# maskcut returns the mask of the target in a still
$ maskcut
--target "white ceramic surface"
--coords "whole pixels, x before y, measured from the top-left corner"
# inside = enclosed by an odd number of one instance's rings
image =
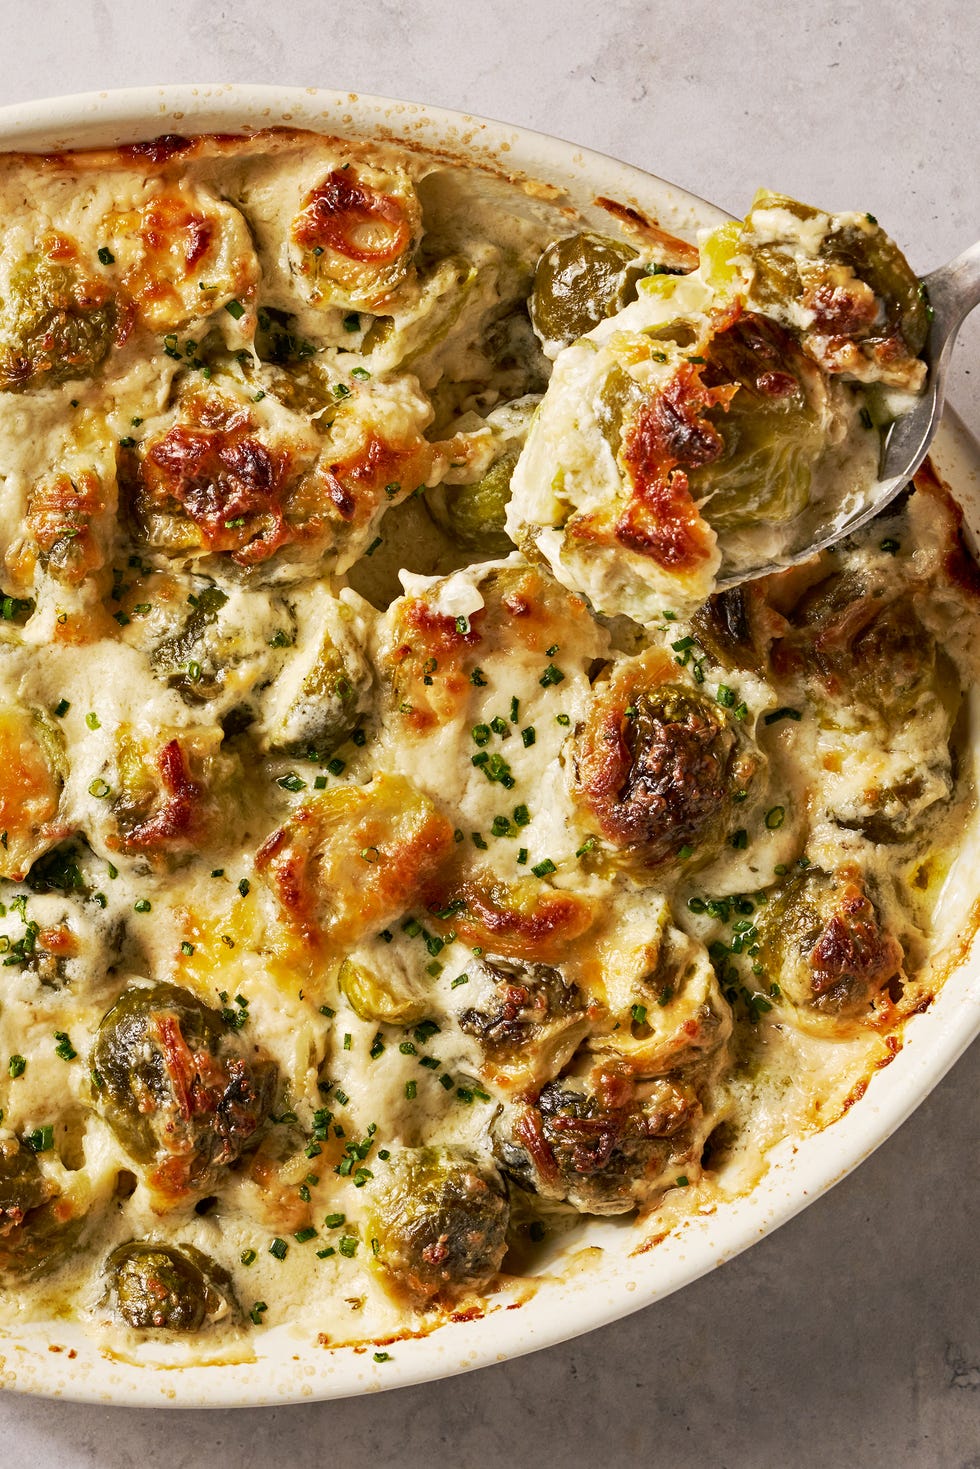
[[[0,1384],[9,1389],[98,1402],[154,1406],[252,1406],[362,1393],[451,1375],[545,1346],[616,1319],[678,1289],[758,1240],[817,1198],[872,1152],[917,1106],[980,1030],[980,953],[976,944],[929,1011],[911,1023],[903,1051],[872,1082],[865,1097],[825,1132],[775,1149],[768,1174],[750,1195],[693,1222],[654,1249],[632,1257],[637,1240],[628,1223],[596,1220],[575,1236],[574,1249],[598,1245],[602,1256],[544,1278],[519,1309],[505,1309],[517,1299],[505,1297],[484,1317],[391,1345],[391,1360],[377,1365],[369,1352],[315,1346],[312,1331],[283,1326],[255,1335],[256,1361],[169,1370],[105,1359],[78,1328],[43,1324],[0,1336]],[[438,109],[310,89],[202,86],[153,88],[79,96],[0,109],[0,149],[94,146],[176,132],[249,130],[281,123],[359,137],[409,137],[419,146],[445,148],[478,161],[559,184],[586,215],[594,192],[641,204],[668,228],[690,236],[697,226],[716,222],[719,213],[692,194],[602,156],[538,134]],[[937,444],[938,466],[971,507],[980,506],[980,450],[952,419]]]

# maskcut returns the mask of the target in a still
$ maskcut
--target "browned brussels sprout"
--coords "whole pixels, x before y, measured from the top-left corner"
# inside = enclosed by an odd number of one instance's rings
[[[505,1251],[509,1209],[505,1187],[493,1163],[459,1148],[406,1148],[392,1154],[387,1178],[376,1180],[368,1231],[377,1245],[373,1261],[388,1292],[420,1308],[451,1300],[486,1285],[500,1267]]]
[[[69,772],[63,735],[51,718],[41,710],[0,705],[0,825],[4,837],[0,851],[0,876],[20,881],[38,858],[72,831],[60,817],[63,788]]]
[[[755,583],[745,583],[714,594],[697,610],[692,619],[693,629],[699,643],[725,669],[746,669],[764,676],[767,670],[768,647],[776,627],[782,625],[782,619],[776,618],[768,608],[764,594]]]
[[[44,241],[45,251],[29,255],[11,271],[9,295],[4,305],[0,351],[0,391],[17,391],[91,376],[109,352],[116,324],[116,307],[104,282],[86,278],[73,262],[74,248],[58,236]]]
[[[495,1150],[504,1170],[522,1185],[548,1199],[566,1201],[585,1214],[609,1215],[627,1212],[668,1188],[685,1168],[697,1167],[703,1143],[704,1113],[694,1086],[676,1077],[636,1082],[628,1066],[612,1062],[594,1068],[588,1076],[565,1076],[549,1082],[537,1097],[517,1107],[509,1133],[499,1139]]]
[[[904,956],[898,940],[883,926],[859,870],[846,866],[833,875],[814,868],[793,876],[770,896],[757,921],[762,961],[771,982],[775,981],[793,1004],[833,1017],[872,1018],[875,1004],[887,1004],[889,986],[901,982]]]
[[[718,451],[707,463],[690,469],[688,477],[695,500],[702,504],[713,528],[721,532],[763,520],[785,522],[800,512],[808,504],[813,467],[828,444],[827,392],[820,374],[789,333],[763,316],[745,313],[702,348],[705,360],[700,382],[709,389],[727,394],[734,387],[730,400],[707,408],[704,417],[719,436]]]
[[[928,310],[919,282],[899,249],[869,214],[828,215],[788,197],[761,191],[746,221],[746,239],[755,267],[754,295],[764,308],[801,308],[811,323],[803,334],[805,348],[827,371],[845,373],[867,382],[878,381],[900,388],[918,388],[924,376],[924,365],[916,361],[928,335]],[[812,227],[823,221],[826,225],[818,240]],[[801,231],[794,220],[811,227]]]
[[[458,1016],[461,1031],[478,1039],[485,1059],[484,1074],[498,1085],[540,1085],[557,1073],[567,1063],[588,1030],[585,998],[574,983],[567,981],[558,969],[544,964],[523,964],[494,957],[468,964],[466,996],[471,1003]]]
[[[646,655],[621,666],[595,698],[578,744],[576,770],[579,796],[609,842],[650,866],[675,859],[681,851],[700,862],[711,856],[724,838],[735,792],[744,789],[754,770],[754,761],[739,754],[737,738],[722,707],[679,683],[659,682],[652,655]]]
[[[613,315],[635,296],[635,284],[644,271],[636,263],[638,253],[625,243],[587,231],[555,241],[544,251],[537,264],[530,304],[531,320],[543,343],[565,345],[585,334],[605,318]]]
[[[12,1138],[0,1140],[0,1272],[15,1274],[32,1274],[57,1265],[70,1251],[81,1231],[84,1219],[69,1200],[59,1195],[53,1186],[44,1178],[32,1148]]]
[[[171,1332],[197,1332],[229,1313],[231,1281],[227,1273],[201,1252],[190,1246],[178,1248],[148,1240],[135,1240],[120,1245],[109,1255],[105,1265],[106,1288],[101,1304],[109,1309],[115,1317],[136,1330],[165,1330]]]
[[[960,701],[959,683],[952,663],[920,620],[912,595],[890,595],[879,578],[852,572],[831,574],[809,590],[789,614],[791,630],[773,646],[773,667],[777,674],[801,675],[815,685],[824,703],[840,705],[843,719],[858,706],[894,731],[915,713],[938,707],[945,711],[947,736]]]
[[[274,1100],[278,1077],[276,1064],[267,1058],[245,1061],[232,1042],[233,1031],[221,1015],[187,991],[167,982],[126,989],[100,1023],[91,1058],[96,1099],[103,1115],[133,1159],[151,1168],[150,1184],[161,1197],[175,1203],[189,1193],[204,1190],[221,1166],[233,1162],[248,1148],[265,1121]]]

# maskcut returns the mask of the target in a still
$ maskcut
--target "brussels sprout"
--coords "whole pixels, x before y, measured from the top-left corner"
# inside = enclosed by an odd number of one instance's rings
[[[232,1031],[221,1015],[187,991],[166,982],[126,989],[100,1023],[91,1057],[97,1106],[133,1159],[154,1169],[150,1180],[160,1193],[174,1197],[205,1188],[220,1167],[234,1161],[248,1148],[266,1119],[275,1097],[278,1075],[276,1064],[265,1057],[246,1062],[231,1043]]]
[[[356,617],[348,606],[318,587],[297,607],[298,641],[263,698],[264,712],[261,735],[263,748],[288,754],[306,755],[312,749],[325,758],[352,732],[360,714],[368,707],[372,677],[361,646]]]
[[[422,233],[420,205],[410,178],[400,170],[387,172],[363,166],[348,165],[332,171],[307,194],[292,227],[293,270],[304,285],[310,305],[341,305],[351,309],[375,312],[384,307],[411,272],[414,252]]]
[[[680,1079],[663,1078],[637,1083],[629,1067],[611,1061],[595,1068],[587,1077],[567,1076],[550,1081],[535,1099],[516,1107],[509,1133],[498,1139],[495,1150],[504,1170],[520,1184],[547,1199],[570,1202],[580,1212],[601,1215],[624,1213],[651,1199],[673,1183],[678,1170],[697,1165],[703,1143],[703,1109],[694,1087]]]
[[[713,594],[692,616],[692,627],[697,640],[720,665],[727,669],[748,669],[762,676],[766,671],[767,650],[771,635],[765,627],[766,607],[765,596],[754,582],[744,584]]]
[[[891,984],[901,982],[904,955],[900,943],[882,924],[858,869],[847,867],[832,875],[813,867],[794,876],[772,893],[757,917],[761,958],[769,977],[795,1005],[834,1017],[871,1018],[874,1005]]]
[[[347,786],[323,793],[298,807],[291,818],[268,838],[257,854],[256,868],[275,894],[286,914],[305,934],[318,933],[335,951],[348,952],[362,939],[411,909],[455,845],[452,825],[423,793],[402,776],[378,774],[368,786]]]
[[[171,869],[186,863],[208,845],[227,836],[230,825],[239,814],[244,792],[239,758],[223,749],[223,732],[219,726],[160,728],[150,737],[125,725],[117,727],[115,767],[107,768],[105,781],[90,788],[97,810],[92,817],[102,826],[104,844],[112,851],[147,860],[160,869]]]
[[[787,197],[760,191],[746,220],[743,248],[748,247],[754,267],[753,295],[765,309],[794,312],[809,323],[802,335],[807,350],[830,372],[844,372],[865,381],[878,381],[901,388],[917,388],[924,377],[924,366],[916,360],[928,336],[928,311],[918,279],[895,244],[869,215],[851,214],[829,216]],[[826,226],[817,240],[813,226],[822,223]],[[804,229],[793,227],[792,220],[799,220]],[[781,216],[785,227],[776,227]]]
[[[64,742],[62,734],[43,711],[0,706],[0,829],[4,834],[0,846],[0,876],[18,880],[23,878],[35,860],[72,831],[57,820],[67,771]]]
[[[743,789],[754,771],[752,760],[738,755],[736,736],[720,705],[677,683],[647,684],[641,668],[632,672],[627,664],[594,701],[578,744],[577,779],[579,795],[598,821],[604,836],[614,845],[633,854],[648,866],[672,860],[685,848],[687,860],[703,861],[712,855],[723,839],[736,790]]]
[[[367,1232],[378,1245],[373,1261],[388,1292],[422,1308],[483,1288],[499,1269],[505,1252],[509,1211],[505,1188],[493,1162],[457,1148],[423,1147],[393,1152],[387,1175],[375,1181]]]
[[[56,243],[47,254],[31,253],[11,271],[9,292],[0,322],[0,391],[18,391],[91,376],[106,356],[111,346],[117,316],[116,307],[103,283],[85,278],[75,266],[55,257]]]
[[[171,1332],[197,1332],[229,1314],[231,1281],[227,1273],[201,1252],[190,1246],[176,1247],[147,1240],[134,1240],[121,1245],[112,1251],[105,1263],[106,1290],[100,1304],[127,1325],[137,1330],[165,1330]]]
[[[519,456],[517,452],[509,451],[499,457],[476,483],[450,488],[446,497],[444,517],[447,530],[464,549],[478,551],[482,559],[493,559],[507,555],[515,548],[504,528],[510,492],[510,481]]]
[[[585,999],[575,984],[566,980],[558,969],[542,964],[523,964],[495,958],[468,963],[466,998],[477,1001],[460,1012],[458,1020],[461,1031],[476,1038],[486,1059],[485,1070],[498,1084],[540,1084],[562,1070],[589,1029]]]
[[[201,702],[216,693],[220,686],[220,670],[207,652],[208,632],[215,624],[219,612],[228,600],[227,594],[216,586],[209,586],[196,594],[193,607],[180,630],[160,643],[151,653],[150,662],[155,671],[166,674],[171,687],[176,688],[187,702]]]
[[[941,713],[947,740],[962,696],[955,666],[920,620],[912,595],[886,596],[878,581],[855,571],[826,577],[807,592],[789,615],[794,630],[773,645],[773,663],[778,672],[799,672],[816,685],[826,706],[823,712],[829,722],[853,722],[855,706],[878,718],[889,731],[897,731],[916,713]]]
[[[349,958],[344,960],[338,974],[338,985],[356,1014],[364,1020],[403,1026],[414,1024],[424,1017],[428,1010],[427,995],[413,991],[406,976],[396,974],[390,970],[381,975],[365,965]]]
[[[724,532],[762,521],[772,523],[791,519],[807,506],[813,469],[828,444],[827,390],[820,374],[786,330],[762,316],[745,313],[701,349],[706,361],[700,380],[709,390],[736,388],[726,403],[706,408],[704,416],[720,437],[720,453],[687,471],[692,494],[715,529]]]
[[[70,1251],[81,1232],[85,1218],[45,1180],[32,1149],[12,1138],[0,1139],[0,1273],[29,1274],[55,1267]]]
[[[541,256],[537,264],[530,304],[531,320],[542,343],[565,345],[585,334],[605,318],[613,315],[635,296],[636,281],[643,275],[643,266],[635,264],[638,252],[625,243],[587,231],[553,242]]]

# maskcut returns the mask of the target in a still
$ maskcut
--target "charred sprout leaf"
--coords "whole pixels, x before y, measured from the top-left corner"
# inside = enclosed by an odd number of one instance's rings
[[[635,296],[636,281],[644,272],[634,264],[638,253],[625,243],[590,232],[585,232],[553,242],[542,255],[537,264],[530,304],[532,323],[543,342],[565,345],[583,335],[605,318],[614,314]]]
[[[116,1317],[135,1330],[163,1330],[171,1332],[198,1332],[229,1312],[230,1277],[208,1257],[189,1245],[180,1248],[151,1241],[131,1241],[116,1247],[105,1263],[106,1288],[102,1303]]]
[[[32,253],[11,271],[9,296],[4,304],[0,342],[0,390],[17,391],[91,376],[109,352],[116,321],[116,308],[102,284],[84,278],[74,266],[53,260],[48,256]]]
[[[384,1176],[375,1177],[368,1231],[378,1248],[372,1260],[389,1292],[423,1308],[438,1300],[450,1301],[464,1293],[484,1287],[499,1268],[504,1255],[509,1211],[505,1188],[492,1162],[458,1148],[405,1148],[393,1154]]]
[[[866,1016],[883,991],[902,976],[903,954],[900,944],[882,924],[858,870],[843,869],[833,876],[813,867],[790,878],[770,896],[758,922],[762,962],[766,972],[794,1004],[835,1017]]]
[[[140,1164],[155,1165],[152,1181],[161,1193],[176,1196],[205,1186],[215,1168],[234,1161],[252,1143],[271,1109],[277,1083],[276,1064],[263,1058],[245,1061],[231,1042],[233,1031],[222,1016],[187,991],[166,982],[126,989],[100,1024],[90,1062],[101,1081],[95,1092],[97,1104],[125,1148]]]

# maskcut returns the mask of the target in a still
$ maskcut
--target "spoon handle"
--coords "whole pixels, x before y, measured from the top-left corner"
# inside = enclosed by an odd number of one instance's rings
[[[955,334],[964,319],[980,302],[980,242],[977,242],[947,264],[927,275],[923,280],[934,315],[933,326],[935,349],[938,354]]]

